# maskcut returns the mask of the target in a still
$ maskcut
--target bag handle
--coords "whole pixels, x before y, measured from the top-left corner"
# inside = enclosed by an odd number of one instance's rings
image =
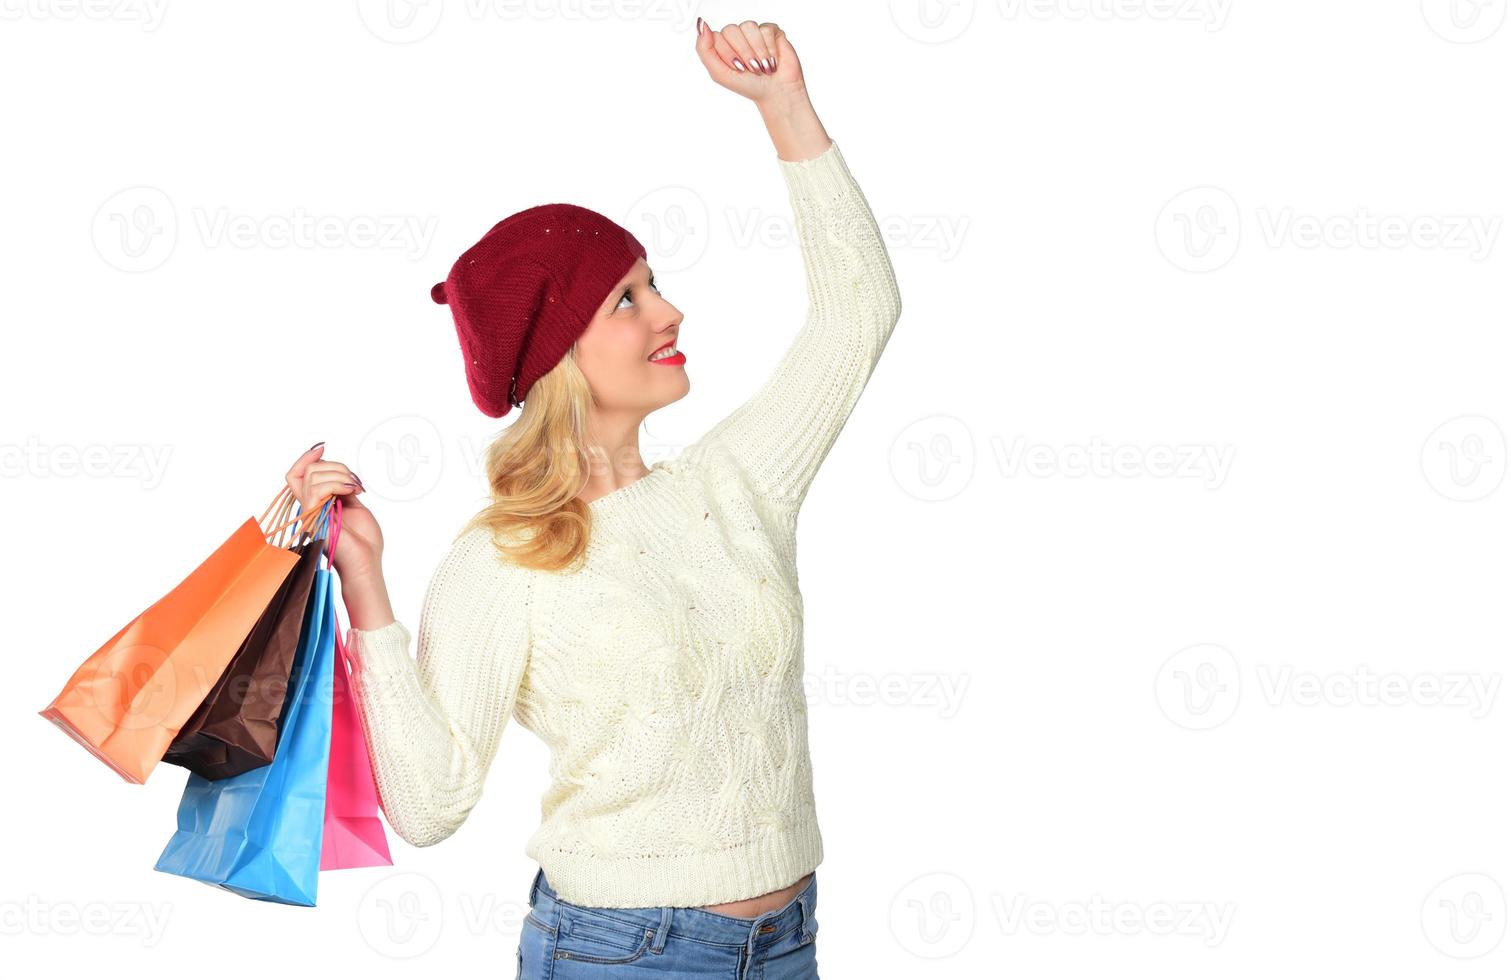
[[[343,503],[338,496],[332,495],[333,509],[328,519],[327,526],[327,567],[330,567],[342,529],[342,521]]]
[[[269,538],[271,543],[278,543],[278,539],[287,538],[285,532],[290,526],[289,519],[291,510],[298,504],[289,488],[285,487],[273,503],[278,512],[273,524],[270,528],[267,523],[266,514],[260,523],[264,526],[265,536]]]
[[[320,502],[320,506],[293,517],[288,517],[289,510],[298,508],[299,504],[290,487],[285,485],[264,512],[258,524],[263,529],[265,538],[271,543],[277,544],[274,538],[284,538],[286,531],[297,525],[298,529],[297,538],[303,539],[314,536],[314,530],[320,523],[326,504],[338,496],[334,493],[326,495]],[[268,519],[276,510],[278,514],[272,526],[267,525]],[[284,543],[283,547],[291,546]]]
[[[336,665],[338,669],[350,671],[351,663],[337,612],[338,606],[333,603],[332,614],[337,658]],[[332,559],[342,531],[343,523],[343,504],[338,495],[335,499],[334,514],[330,522],[330,532],[327,540],[329,553]]]
[[[290,487],[285,485],[269,505],[259,522],[266,538],[282,537],[282,532],[301,519],[289,520],[289,510],[297,505],[297,500],[294,496]],[[272,525],[268,524],[268,516],[277,510],[277,514]]]
[[[338,535],[340,524],[338,518],[342,504],[338,496],[329,494],[323,501],[321,506],[298,519],[301,530],[301,539],[298,546],[304,546],[311,540],[324,537],[325,546],[322,552],[327,570],[331,569],[334,552],[334,541],[332,537],[332,527]]]
[[[291,488],[285,485],[269,505],[258,524],[265,529],[265,536],[270,538],[297,524],[300,537],[318,537],[317,531],[323,518],[327,524],[327,568],[332,560],[341,533],[343,504],[338,494],[331,494],[322,499],[322,507],[288,518],[289,510],[298,508],[298,501],[292,494]],[[350,657],[339,621],[336,616],[335,640],[339,663],[350,671]],[[275,510],[279,510],[278,523],[267,529],[266,520]]]

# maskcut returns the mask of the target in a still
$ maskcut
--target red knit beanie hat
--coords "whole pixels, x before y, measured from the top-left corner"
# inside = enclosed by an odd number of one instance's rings
[[[502,220],[456,260],[446,280],[430,290],[433,301],[450,305],[464,359],[467,380],[474,404],[485,414],[498,419],[520,404],[536,381],[560,362],[622,277],[648,253],[633,234],[601,214],[575,205],[558,203],[532,207]]]

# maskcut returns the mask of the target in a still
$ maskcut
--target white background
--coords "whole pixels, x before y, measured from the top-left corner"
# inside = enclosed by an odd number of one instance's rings
[[[808,498],[800,530],[814,765],[826,856],[819,872],[820,963],[825,977],[1505,977],[1509,968],[1505,659],[1508,647],[1508,291],[1506,98],[1511,62],[1505,0],[1342,2],[1171,0],[829,4],[334,4],[1,0],[3,451],[9,682],[1,687],[8,804],[0,817],[0,955],[16,974],[142,976],[511,975],[547,754],[527,731],[508,729],[483,802],[452,840],[425,850],[393,840],[395,867],[323,874],[315,910],[259,903],[151,869],[173,826],[184,770],[162,765],[144,787],[127,785],[36,715],[83,659],[272,499],[291,460],[317,439],[364,477],[389,541],[387,567],[398,617],[414,624],[425,583],[453,533],[484,500],[478,454],[500,426],[471,407],[450,317],[427,296],[458,253],[503,215],[557,199],[599,209],[643,236],[664,293],[682,309],[692,391],[641,433],[647,463],[673,453],[760,384],[797,330],[807,300],[775,154],[751,105],[711,83],[693,53],[693,18],[775,20],[791,34],[816,104],[887,232],[905,312],[871,384]]]

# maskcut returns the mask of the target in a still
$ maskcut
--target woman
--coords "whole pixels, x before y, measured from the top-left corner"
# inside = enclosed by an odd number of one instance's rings
[[[474,402],[492,418],[521,407],[521,416],[487,451],[491,503],[462,530],[431,580],[420,615],[417,658],[409,657],[410,634],[392,613],[381,569],[382,538],[356,475],[314,446],[289,470],[288,481],[305,508],[338,493],[347,506],[335,560],[349,614],[355,687],[384,811],[397,834],[416,846],[434,845],[456,831],[476,804],[510,714],[549,746],[551,783],[526,853],[538,862],[517,955],[521,977],[595,977],[629,969],[673,977],[815,978],[816,868],[822,858],[808,751],[795,549],[796,517],[811,482],[862,392],[901,312],[895,280],[871,210],[808,99],[798,56],[778,25],[746,21],[715,32],[699,20],[696,51],[715,82],[755,103],[771,137],[794,210],[810,300],[807,319],[774,374],[756,394],[673,459],[644,466],[636,431],[648,413],[688,392],[679,346],[683,316],[655,287],[643,246],[607,217],[568,205],[545,205],[510,216],[461,257],[432,297],[452,307]],[[618,464],[594,472],[593,458]]]

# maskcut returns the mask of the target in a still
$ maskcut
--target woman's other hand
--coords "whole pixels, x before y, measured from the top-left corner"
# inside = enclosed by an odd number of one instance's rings
[[[286,474],[286,481],[300,504],[301,514],[317,509],[326,498],[332,495],[340,496],[342,503],[342,524],[335,554],[331,556],[332,564],[343,581],[365,579],[380,568],[383,543],[381,530],[374,516],[357,496],[365,491],[359,477],[344,464],[323,458],[324,442],[303,453]]]

